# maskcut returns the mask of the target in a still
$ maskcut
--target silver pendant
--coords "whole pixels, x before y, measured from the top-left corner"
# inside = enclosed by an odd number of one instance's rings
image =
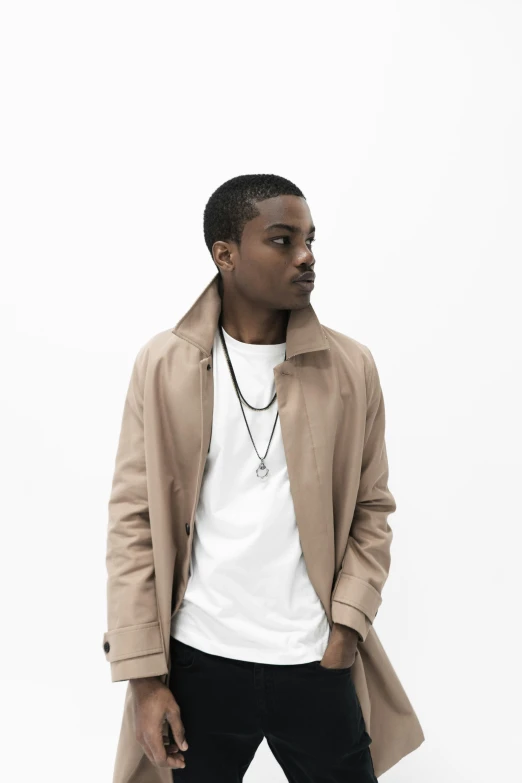
[[[263,460],[262,460],[259,466],[256,471],[256,475],[260,478],[266,478],[269,472],[269,470],[266,466]],[[261,475],[259,471],[266,471]]]

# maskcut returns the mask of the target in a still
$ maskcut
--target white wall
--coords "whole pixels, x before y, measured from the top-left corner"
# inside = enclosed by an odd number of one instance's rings
[[[126,683],[112,684],[100,641],[105,628],[105,544],[108,497],[125,390],[135,353],[148,337],[175,324],[216,271],[202,237],[202,212],[210,193],[225,180],[242,173],[277,173],[292,180],[305,192],[316,226],[316,285],[311,301],[322,322],[371,346],[378,365],[386,401],[390,483],[397,500],[391,570],[375,627],[423,725],[427,742],[382,777],[390,783],[485,783],[519,775],[520,706],[521,418],[520,310],[522,134],[522,2],[499,1],[268,3],[14,2],[0,10],[1,145],[2,381],[2,637],[0,674],[4,779],[29,780],[35,775],[61,782],[110,782]],[[250,783],[286,780],[264,742],[244,779]]]

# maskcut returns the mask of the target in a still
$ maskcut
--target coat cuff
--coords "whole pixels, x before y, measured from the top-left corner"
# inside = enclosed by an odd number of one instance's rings
[[[111,663],[111,678],[112,682],[135,679],[144,677],[161,676],[168,673],[168,668],[163,653],[157,653],[141,657],[132,658]]]
[[[168,670],[166,658],[162,642],[160,627],[158,621],[106,631],[103,637],[103,647],[106,659],[111,665],[111,676],[113,682],[135,678],[165,674]]]
[[[332,594],[332,621],[344,625],[354,627],[363,642],[365,639],[370,627],[373,622],[382,601],[381,595],[374,587],[364,580],[341,571],[339,575]]]
[[[359,642],[364,642],[369,631],[371,623],[364,613],[353,607],[336,601],[332,603],[332,622],[352,628],[357,632],[359,638]]]

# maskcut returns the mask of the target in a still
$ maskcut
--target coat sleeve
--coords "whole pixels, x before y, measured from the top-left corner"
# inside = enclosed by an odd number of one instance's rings
[[[382,600],[381,593],[388,576],[391,561],[390,550],[393,533],[387,521],[388,515],[396,511],[396,503],[388,487],[388,465],[385,438],[385,407],[377,368],[372,354],[367,348],[369,359],[367,374],[367,407],[364,442],[358,493],[347,545],[339,574],[332,592],[332,622],[355,628],[361,641],[365,640]]]
[[[161,675],[168,671],[159,622],[156,597],[155,573],[148,501],[146,466],[144,442],[143,397],[143,383],[147,357],[147,344],[140,349],[135,360],[125,400],[111,492],[108,506],[109,510],[106,557],[107,581],[107,630],[103,637],[103,647],[107,661],[111,663],[111,678],[113,682],[148,676]]]

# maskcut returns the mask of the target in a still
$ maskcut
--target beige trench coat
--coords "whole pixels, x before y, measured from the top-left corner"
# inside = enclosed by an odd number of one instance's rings
[[[290,312],[286,335],[287,359],[274,368],[280,423],[292,496],[307,572],[329,620],[354,627],[360,636],[352,677],[372,743],[370,747],[377,777],[423,743],[424,731],[372,625],[382,600],[381,593],[389,572],[392,532],[386,519],[396,506],[387,485],[388,469],[385,441],[385,412],[378,372],[370,349],[352,338],[321,324],[311,305]],[[205,462],[210,443],[213,411],[212,344],[221,308],[217,273],[176,326],[153,336],[137,353],[125,401],[109,506],[107,549],[107,627],[102,644],[113,682],[160,674],[166,684],[170,667],[170,618],[179,610],[187,585],[195,516]],[[114,771],[114,783],[172,783],[172,770],[151,764],[135,737],[131,690],[128,684]]]

